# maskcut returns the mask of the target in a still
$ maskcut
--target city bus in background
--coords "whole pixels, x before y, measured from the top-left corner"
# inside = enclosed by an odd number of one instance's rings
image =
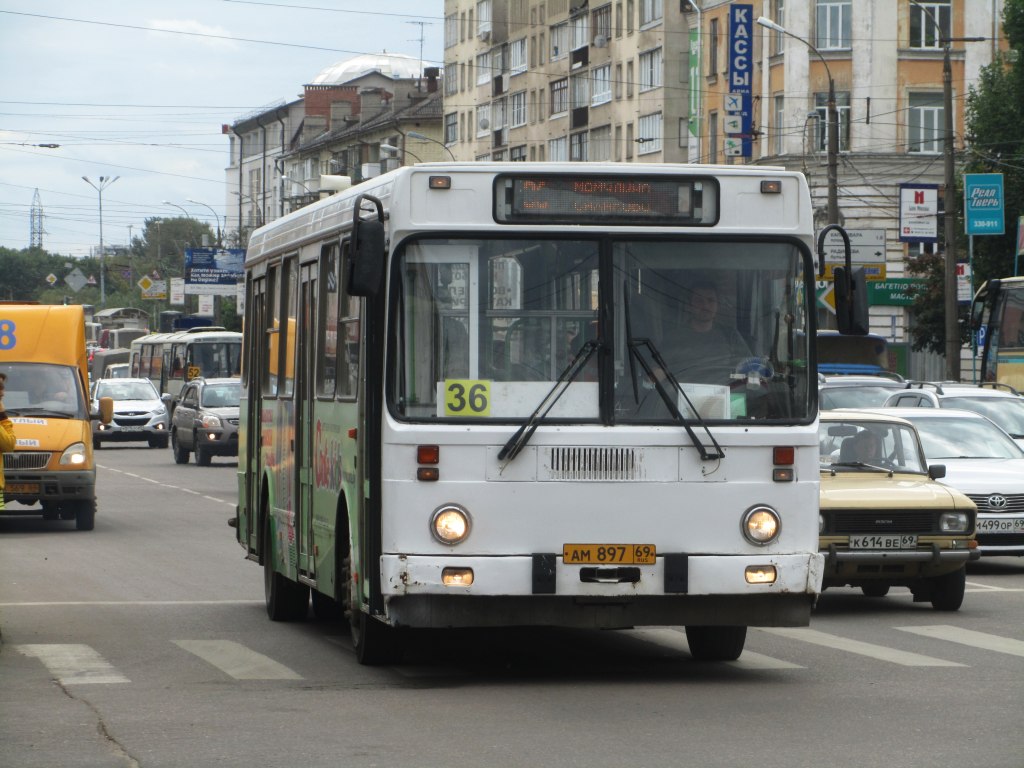
[[[865,375],[891,375],[887,340],[882,336],[875,334],[854,335],[841,333],[836,330],[819,329],[816,334],[818,370],[820,374]]]
[[[976,333],[980,363],[979,382],[1000,384],[1024,392],[1024,276],[987,280],[977,292],[973,299],[971,313],[971,329]]]
[[[237,516],[229,520],[247,557],[263,566],[267,613],[273,621],[299,619],[307,615],[348,616],[359,662],[371,664],[400,660],[408,628],[559,626],[619,628],[647,625],[684,625],[692,656],[706,661],[738,658],[749,626],[806,626],[821,585],[823,561],[818,552],[818,463],[812,207],[804,176],[772,167],[587,163],[435,164],[397,169],[300,209],[253,232],[247,252]],[[696,312],[716,302],[716,323],[734,348],[688,354],[688,315]]]
[[[152,333],[133,340],[130,347],[131,377],[149,378],[160,393],[169,393],[172,397],[172,409],[184,384],[196,378],[229,377],[239,376],[242,346],[242,333],[230,331],[216,325],[166,333]]]

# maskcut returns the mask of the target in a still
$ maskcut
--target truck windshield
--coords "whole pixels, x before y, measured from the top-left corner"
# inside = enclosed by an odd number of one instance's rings
[[[30,363],[7,363],[0,367],[7,375],[6,390],[3,404],[12,415],[29,415],[34,412],[45,412],[55,415],[64,415],[70,418],[83,419],[88,418],[85,401],[79,384],[76,370],[71,367],[52,364]]]

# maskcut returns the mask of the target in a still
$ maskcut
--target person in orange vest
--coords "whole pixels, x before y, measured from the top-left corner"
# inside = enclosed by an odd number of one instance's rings
[[[6,379],[7,377],[5,373],[0,373],[0,454],[4,453],[13,452],[16,445],[16,440],[13,429],[13,425],[6,412],[3,402],[3,397],[5,390]],[[0,461],[0,509],[4,509],[4,478],[2,461]]]

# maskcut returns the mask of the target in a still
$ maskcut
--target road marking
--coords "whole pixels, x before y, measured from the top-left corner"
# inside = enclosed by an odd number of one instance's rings
[[[1019,592],[1024,591],[1022,588],[1010,588],[973,582],[966,582],[967,587],[966,592]]]
[[[896,627],[896,629],[932,638],[945,640],[981,649],[1018,656],[1024,657],[1024,641],[1004,637],[962,628],[950,625],[935,625],[933,626],[916,626]]]
[[[933,667],[962,667],[966,665],[923,655],[899,650],[855,640],[814,630],[801,628],[759,628],[761,631],[826,647],[906,666]]]
[[[75,644],[29,644],[14,646],[15,650],[23,655],[39,659],[60,683],[67,685],[76,684],[97,684],[130,683],[129,679],[122,675],[93,649],[87,645]]]
[[[685,634],[677,630],[668,628],[647,628],[640,630],[634,630],[630,633],[639,639],[659,645],[690,653]],[[800,669],[805,668],[780,659],[745,650],[737,661],[726,662],[740,669]]]
[[[236,642],[228,640],[175,640],[174,643],[183,649],[201,658],[237,680],[302,680],[301,675],[281,664]]]

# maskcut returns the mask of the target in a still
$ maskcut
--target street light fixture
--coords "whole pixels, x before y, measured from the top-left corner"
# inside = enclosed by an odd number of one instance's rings
[[[105,306],[105,259],[103,239],[103,213],[102,198],[103,190],[116,181],[121,177],[102,176],[98,177],[98,183],[95,183],[85,176],[81,178],[98,192],[99,206],[99,237],[100,259],[100,285],[101,293],[100,302],[101,306]]]
[[[443,147],[453,161],[457,160],[450,149],[445,143],[424,134],[414,131],[409,131],[405,136],[421,141],[427,141],[435,143]]]
[[[180,210],[183,212],[186,218],[191,218],[191,217],[187,210],[183,207],[179,205],[163,199],[162,204],[178,208]]]
[[[219,216],[213,207],[205,203],[191,198],[187,198],[187,202],[194,204],[203,206],[210,210],[214,215],[216,224],[217,242],[219,248],[221,245],[221,229]]]
[[[826,60],[818,49],[807,40],[791,32],[767,17],[762,16],[757,19],[757,24],[790,37],[803,43],[818,56],[825,68],[828,78],[827,119],[827,224],[839,224],[838,198],[837,189],[837,163],[839,147],[839,125],[835,94],[834,80]]]
[[[956,223],[958,215],[958,199],[956,194],[954,154],[954,125],[952,101],[952,77],[950,51],[952,41],[973,42],[985,41],[984,37],[971,37],[953,38],[944,36],[941,26],[931,11],[914,0],[909,0],[910,4],[916,7],[928,16],[935,28],[936,38],[943,48],[944,142],[944,187],[943,206],[944,214],[944,319],[946,359],[946,380],[960,381],[960,334],[957,289]]]
[[[391,151],[398,153],[402,153],[403,149],[388,143],[380,143],[379,145],[380,149]],[[418,162],[424,162],[417,155],[406,149],[403,153],[410,155]]]

